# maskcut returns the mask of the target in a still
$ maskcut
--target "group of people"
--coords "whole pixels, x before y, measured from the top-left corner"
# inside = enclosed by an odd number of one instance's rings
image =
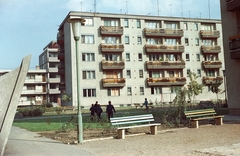
[[[92,104],[91,109],[90,107],[91,116],[91,120],[94,120],[96,114],[98,120],[100,121],[101,119],[101,115],[103,111],[100,105],[100,103],[99,105],[97,100],[95,104]],[[107,107],[106,106],[106,111],[108,118],[109,122],[111,117],[112,119],[113,117],[113,113],[116,113],[116,111],[114,107],[111,103],[111,101],[109,101]],[[143,104],[144,106],[145,104],[145,111],[149,112],[148,111],[148,101],[146,97],[145,100]]]
[[[99,121],[100,119],[101,121],[101,115],[103,111],[100,105],[100,103],[99,105],[97,100],[95,104],[92,104],[91,109],[90,107],[91,116],[91,120],[94,120],[95,116],[95,113],[96,115]],[[111,104],[111,101],[109,101],[107,106],[106,108],[106,112],[108,116],[108,120],[113,117],[113,113],[116,113],[114,106]]]

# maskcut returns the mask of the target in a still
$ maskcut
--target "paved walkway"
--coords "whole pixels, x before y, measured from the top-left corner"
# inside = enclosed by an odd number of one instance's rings
[[[92,151],[86,151],[81,149],[81,145],[78,146],[74,145],[66,145],[60,142],[50,139],[43,137],[39,137],[39,135],[33,132],[30,132],[20,128],[16,127],[13,126],[11,131],[7,145],[7,147],[5,151],[4,156],[44,156],[48,155],[55,156],[74,156],[78,155],[87,156],[94,156],[96,155],[90,152]],[[239,144],[235,144],[231,146],[227,147],[220,147],[212,149],[205,149],[205,153],[207,151],[206,150],[211,153],[215,151],[216,151],[222,155],[230,155],[228,154],[235,156],[240,155],[240,142],[239,140]],[[231,116],[227,115],[223,118],[225,122],[236,122],[236,121],[240,123],[240,116]]]

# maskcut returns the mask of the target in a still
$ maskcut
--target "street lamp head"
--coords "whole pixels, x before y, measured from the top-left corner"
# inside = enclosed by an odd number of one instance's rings
[[[66,21],[72,25],[73,34],[75,41],[78,41],[80,37],[80,30],[81,24],[85,22],[85,19],[84,19],[80,17],[71,17]]]

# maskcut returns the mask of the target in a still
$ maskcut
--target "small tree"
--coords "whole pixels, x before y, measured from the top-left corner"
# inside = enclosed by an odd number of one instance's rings
[[[221,89],[219,89],[220,84],[221,86],[222,80],[222,79],[217,77],[215,81],[212,82],[210,86],[211,86],[211,91],[216,94],[217,100],[218,103],[218,93],[222,92],[221,91]]]
[[[195,97],[201,93],[203,88],[203,85],[198,83],[197,80],[197,79],[199,76],[194,73],[190,71],[189,74],[190,81],[188,87],[189,85],[188,91],[189,89],[189,95],[193,98],[191,99],[190,97],[190,102],[194,102],[193,103],[195,102]]]
[[[70,94],[63,94],[62,97],[62,101],[64,101],[68,103],[72,100],[72,95]]]

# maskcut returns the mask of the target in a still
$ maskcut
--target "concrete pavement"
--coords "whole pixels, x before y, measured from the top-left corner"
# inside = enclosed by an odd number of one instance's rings
[[[11,131],[7,145],[7,147],[4,153],[4,156],[44,156],[48,155],[55,156],[73,156],[77,155],[90,156],[94,156],[96,155],[90,152],[92,151],[85,151],[81,149],[81,145],[75,146],[77,145],[67,145],[57,141],[43,137],[41,137],[36,133],[27,131],[23,129],[16,127],[12,127]],[[239,139],[239,144],[235,144],[230,147],[222,147],[211,149],[205,149],[204,152],[208,151],[209,153],[213,153],[218,152],[219,154],[226,155],[230,154],[235,156],[236,155],[240,155],[240,141]],[[240,116],[233,116],[225,115],[224,119],[224,122],[239,122],[240,124]]]

